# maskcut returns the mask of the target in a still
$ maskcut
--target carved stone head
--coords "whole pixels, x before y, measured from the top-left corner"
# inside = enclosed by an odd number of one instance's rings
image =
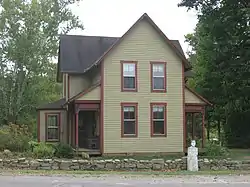
[[[191,146],[194,147],[196,146],[196,141],[194,140],[191,141]]]

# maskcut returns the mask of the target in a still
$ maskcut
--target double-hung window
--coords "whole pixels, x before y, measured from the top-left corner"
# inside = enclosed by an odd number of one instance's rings
[[[60,131],[59,133],[60,121],[60,114],[58,113],[54,113],[56,114],[46,114],[46,141],[59,141],[59,135]]]
[[[121,86],[121,90],[124,91],[137,91],[137,62],[132,62],[122,61],[121,64],[122,68]]]
[[[151,62],[151,91],[154,92],[166,92],[166,63],[164,62]]]
[[[166,104],[156,103],[151,103],[151,136],[166,136]]]
[[[122,124],[121,131],[122,129],[121,136],[124,137],[136,137],[137,135],[137,127],[138,123],[137,118],[137,103],[121,103],[121,126]]]

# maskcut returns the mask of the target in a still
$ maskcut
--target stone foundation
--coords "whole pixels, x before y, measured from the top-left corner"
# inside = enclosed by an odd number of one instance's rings
[[[125,159],[121,160],[117,159],[103,160],[72,160],[50,159],[36,159],[32,160],[24,158],[14,159],[9,160],[5,159],[0,159],[0,169],[19,169],[42,170],[121,170],[119,171],[126,170],[134,171],[141,170],[151,170],[168,171],[187,170],[187,161],[186,157],[180,158],[182,159],[168,160],[161,159],[143,160]],[[250,161],[236,161],[228,159],[221,160],[199,159],[199,170],[250,170]]]

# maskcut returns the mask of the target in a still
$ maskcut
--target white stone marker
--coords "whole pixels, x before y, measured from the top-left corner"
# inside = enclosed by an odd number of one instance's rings
[[[198,148],[194,146],[196,146],[196,144],[195,140],[192,140],[191,142],[191,146],[189,147],[188,148],[187,164],[187,170],[190,171],[198,171]]]

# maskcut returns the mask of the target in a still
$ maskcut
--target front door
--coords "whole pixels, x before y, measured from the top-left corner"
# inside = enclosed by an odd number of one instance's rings
[[[98,149],[99,147],[99,136],[97,130],[97,125],[98,127],[97,120],[97,111],[92,110],[94,111],[81,111],[79,112],[78,135],[79,141],[79,146],[80,148],[93,149]]]

